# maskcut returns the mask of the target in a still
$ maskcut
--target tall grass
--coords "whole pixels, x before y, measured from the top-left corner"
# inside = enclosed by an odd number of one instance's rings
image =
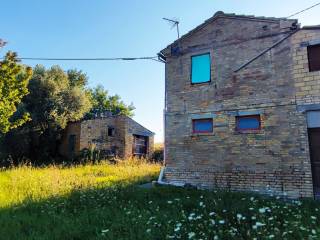
[[[0,208],[11,206],[29,201],[39,201],[48,198],[61,196],[69,194],[73,191],[79,189],[85,190],[92,188],[100,188],[113,186],[123,186],[135,183],[150,181],[155,178],[159,171],[160,167],[158,164],[147,163],[145,160],[128,159],[124,161],[120,161],[116,164],[112,164],[105,162],[97,164],[92,164],[67,167],[60,165],[54,165],[47,167],[39,168],[35,168],[31,166],[22,166],[6,170],[0,172]]]
[[[69,167],[55,166],[40,168],[24,166],[0,172],[0,239],[11,240],[21,239],[26,240],[100,239],[117,240],[152,240],[175,239],[207,240],[232,239],[282,239],[320,239],[320,203],[312,200],[285,202],[275,198],[266,198],[250,194],[221,191],[212,191],[167,187],[159,187],[148,189],[136,187],[139,183],[151,181],[156,178],[160,169],[160,165],[134,160],[126,160],[113,165],[105,163]]]

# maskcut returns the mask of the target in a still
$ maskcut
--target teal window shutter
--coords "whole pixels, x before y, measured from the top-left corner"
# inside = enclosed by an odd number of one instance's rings
[[[191,82],[194,83],[199,83],[210,82],[211,78],[210,77],[210,54],[208,53],[206,54],[199,55],[193,56],[191,57],[192,61],[191,66],[192,64],[191,75]]]

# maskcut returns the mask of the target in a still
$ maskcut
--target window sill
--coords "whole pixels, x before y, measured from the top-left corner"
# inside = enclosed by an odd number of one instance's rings
[[[211,84],[211,80],[206,82],[192,83],[191,81],[191,86],[197,86],[206,85],[210,85]]]
[[[191,137],[204,136],[211,136],[216,135],[212,132],[207,132],[209,133],[191,133]]]
[[[260,129],[258,130],[235,130],[235,133],[238,134],[257,134],[262,133],[262,130]]]

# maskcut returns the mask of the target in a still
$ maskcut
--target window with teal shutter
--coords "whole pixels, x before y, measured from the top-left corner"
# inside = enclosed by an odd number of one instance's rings
[[[211,62],[210,64],[210,54],[208,53],[205,54],[193,56],[191,58],[191,83],[195,84],[200,83],[210,82],[211,78],[210,69]]]

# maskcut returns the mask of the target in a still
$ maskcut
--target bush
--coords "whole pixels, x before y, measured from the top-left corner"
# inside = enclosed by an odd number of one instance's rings
[[[155,144],[154,149],[154,151],[152,155],[152,159],[153,161],[162,163],[164,159],[164,145],[161,143],[157,143],[159,144]]]

